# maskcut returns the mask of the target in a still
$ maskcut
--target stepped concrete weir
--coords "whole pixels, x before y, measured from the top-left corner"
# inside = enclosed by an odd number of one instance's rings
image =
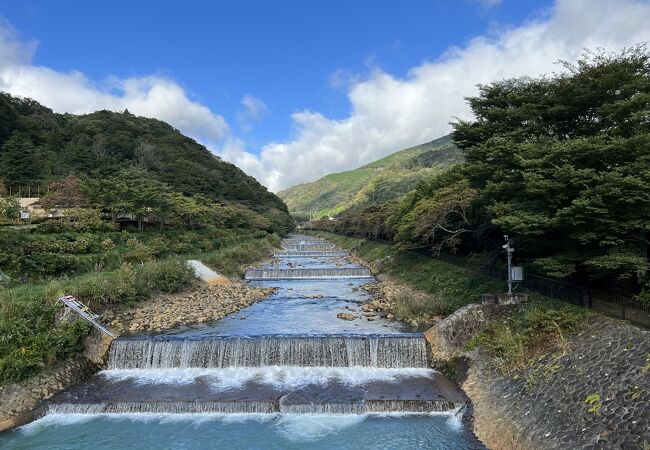
[[[108,365],[108,369],[189,368],[205,368],[283,366],[339,367],[428,368],[426,341],[422,334],[387,334],[383,335],[346,335],[298,336],[294,335],[280,336],[223,336],[192,338],[164,337],[149,339],[117,339],[111,346]]]
[[[211,383],[209,375],[199,377],[189,383],[144,384],[136,379],[125,379],[116,382],[100,373],[85,385],[80,385],[54,397],[48,404],[48,412],[62,414],[139,413],[258,413],[327,414],[359,414],[373,412],[435,412],[452,410],[462,405],[462,399],[451,383],[435,373],[425,376],[410,375],[406,372],[399,382],[368,379],[356,385],[333,380],[310,383],[299,386],[282,386],[251,380],[239,386],[222,389]]]
[[[247,269],[245,272],[245,280],[266,280],[301,279],[305,280],[310,279],[335,279],[358,278],[371,278],[372,274],[369,268],[361,267],[355,267],[351,268],[325,268],[305,269],[301,268],[295,269]]]
[[[312,244],[283,244],[283,249],[291,251],[325,251],[332,250],[336,247],[333,245],[318,243],[314,243]]]
[[[333,246],[333,245],[322,239],[310,238],[290,238],[282,240],[283,245],[322,245]]]
[[[345,257],[350,255],[347,251],[308,251],[302,250],[304,251],[290,251],[278,252],[274,254],[274,258],[322,258],[341,257]]]

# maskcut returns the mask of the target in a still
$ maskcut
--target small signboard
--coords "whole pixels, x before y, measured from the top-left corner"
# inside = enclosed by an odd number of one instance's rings
[[[28,211],[21,211],[20,216],[21,219],[24,220],[29,220],[30,218],[30,212]]]

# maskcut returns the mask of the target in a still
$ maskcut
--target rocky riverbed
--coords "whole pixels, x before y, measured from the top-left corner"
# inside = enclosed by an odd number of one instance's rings
[[[241,283],[235,282],[229,285],[204,286],[192,291],[178,294],[161,296],[130,308],[108,310],[101,314],[101,320],[118,333],[123,334],[130,334],[142,332],[161,331],[174,328],[219,320],[266,297],[274,292],[274,289],[262,288],[254,288]]]
[[[407,323],[413,327],[430,327],[442,319],[441,316],[426,314],[415,314],[404,307],[400,307],[400,303],[407,301],[411,304],[425,304],[437,301],[432,294],[414,288],[391,277],[379,275],[376,283],[364,285],[362,289],[373,295],[373,300],[363,306],[364,313],[374,313],[390,320],[398,320]]]

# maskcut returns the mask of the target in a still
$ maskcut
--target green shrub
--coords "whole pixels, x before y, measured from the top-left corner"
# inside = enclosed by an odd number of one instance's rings
[[[14,259],[5,257],[1,246],[29,241],[41,250],[46,249],[53,250],[51,258],[70,256],[76,259],[73,270],[87,270],[91,272],[66,280],[51,280],[39,283],[30,283],[6,289],[0,287],[0,383],[24,379],[80,350],[80,338],[88,332],[87,324],[79,322],[67,325],[54,326],[55,313],[60,306],[56,300],[65,293],[74,295],[93,309],[100,309],[108,305],[141,301],[159,293],[178,292],[191,286],[196,281],[192,271],[180,257],[156,261],[148,261],[134,265],[120,263],[128,241],[133,235],[129,233],[112,232],[83,236],[73,233],[53,235],[22,233],[0,236],[0,264],[35,264],[30,255],[19,255]],[[192,233],[197,240],[212,240],[223,248],[207,253],[197,253],[200,259],[211,260],[216,267],[223,267],[226,274],[237,273],[239,266],[267,256],[273,244],[279,244],[278,237],[263,233],[256,238],[249,232],[213,230]],[[173,230],[163,235],[140,233],[141,243],[155,249],[168,239],[173,242],[179,231]],[[85,248],[100,252],[77,255],[65,255],[66,245],[71,243],[81,250]],[[114,247],[104,243],[107,239],[118,246],[107,251],[101,251],[101,247]],[[91,271],[98,268],[114,267],[114,270]],[[204,242],[192,248],[206,248]],[[42,251],[38,258],[45,262]]]
[[[179,260],[163,260],[147,264],[140,268],[136,272],[136,282],[141,285],[146,285],[149,293],[155,292],[172,293],[178,292],[192,285],[196,280],[192,269],[183,261]]]
[[[70,208],[65,210],[65,216],[58,218],[53,218],[38,225],[37,230],[41,233],[53,233],[70,232],[109,231],[117,229],[117,224],[103,220],[99,210],[82,208]]]
[[[44,367],[70,355],[80,350],[80,337],[88,333],[88,325],[79,321],[54,327],[55,298],[60,294],[61,283],[52,283],[48,285],[34,286],[24,286],[15,289],[0,291],[0,382],[21,380],[39,371]]]
[[[129,263],[142,263],[150,260],[153,258],[154,254],[149,246],[141,242],[137,238],[132,238],[127,241],[127,250],[122,254],[122,258],[124,262]]]
[[[157,236],[152,239],[148,241],[146,245],[151,255],[156,258],[159,258],[167,256],[171,254],[170,247],[168,240],[161,236]]]
[[[409,320],[416,320],[433,316],[445,314],[449,309],[454,308],[453,305],[457,303],[443,295],[437,295],[429,297],[405,294],[403,295],[398,295],[396,299],[396,306],[395,311],[398,317]]]
[[[540,353],[545,354],[562,344],[567,333],[577,331],[591,313],[588,310],[544,297],[538,294],[532,294],[528,304],[521,306],[516,310],[500,321],[491,322],[482,333],[477,336],[468,343],[467,349],[472,349],[480,346],[484,350],[497,359],[499,369],[505,373],[518,369],[524,366],[530,358]]]
[[[67,287],[67,292],[76,297],[93,308],[103,305],[108,305],[116,303],[133,303],[138,299],[139,289],[143,289],[136,282],[135,272],[131,266],[127,265],[123,265],[119,270],[110,272],[99,272],[85,275],[74,280]]]

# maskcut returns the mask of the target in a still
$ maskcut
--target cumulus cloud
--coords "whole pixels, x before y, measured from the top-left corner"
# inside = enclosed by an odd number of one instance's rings
[[[559,0],[544,15],[514,28],[502,29],[487,36],[478,36],[463,47],[450,48],[439,58],[412,68],[405,77],[397,77],[375,67],[363,80],[351,80],[340,73],[333,74],[333,84],[339,86],[349,80],[348,97],[351,107],[351,114],[343,120],[335,120],[313,111],[299,111],[292,115],[294,127],[292,138],[285,142],[271,143],[263,147],[259,155],[248,152],[241,142],[231,143],[220,152],[223,157],[242,167],[274,191],[299,183],[313,180],[328,173],[351,169],[406,147],[426,142],[452,131],[449,123],[454,116],[467,119],[472,116],[463,97],[475,94],[477,84],[514,76],[543,74],[559,70],[555,62],[559,59],[575,60],[585,48],[614,50],[650,40],[650,4],[644,1],[624,0]]]
[[[241,128],[246,132],[252,131],[254,122],[261,120],[267,114],[267,105],[260,99],[246,94],[241,101],[243,108],[242,110],[238,111],[237,116]]]
[[[150,76],[110,79],[100,85],[96,84],[79,71],[61,72],[33,64],[32,59],[37,46],[37,42],[22,42],[14,29],[6,22],[0,22],[0,90],[19,96],[30,97],[59,112],[66,112],[79,114],[104,109],[119,111],[127,109],[134,114],[161,119],[171,124],[185,133],[205,141],[218,141],[228,134],[229,128],[224,118],[214,113],[207,107],[189,98],[188,94],[178,83],[165,77],[154,75]]]

